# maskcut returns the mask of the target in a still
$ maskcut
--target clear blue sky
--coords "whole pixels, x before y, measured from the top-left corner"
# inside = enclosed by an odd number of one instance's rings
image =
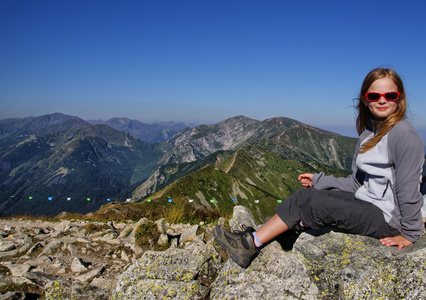
[[[112,117],[126,117],[148,123],[156,121],[181,121],[202,124],[212,124],[240,114],[259,120],[280,116],[290,117],[309,124],[341,132],[354,127],[355,116],[352,99],[356,97],[364,76],[375,67],[392,67],[401,75],[406,86],[411,111],[410,120],[420,130],[426,129],[426,2],[418,0],[406,1],[346,1],[309,0],[295,1],[273,0],[192,0],[109,1],[1,0],[0,5],[0,119],[42,115],[57,112],[78,116],[84,119],[108,119]]]

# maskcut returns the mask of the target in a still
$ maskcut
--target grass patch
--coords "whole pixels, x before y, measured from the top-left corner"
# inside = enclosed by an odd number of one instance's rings
[[[85,230],[86,234],[89,235],[96,232],[104,232],[104,230],[112,228],[109,226],[104,224],[88,223],[81,228],[84,230]]]
[[[150,249],[151,245],[150,244],[150,239],[153,243],[154,249],[152,250],[157,251],[163,251],[169,248],[170,244],[163,245],[159,245],[157,242],[161,234],[158,229],[156,224],[154,223],[149,222],[139,226],[136,230],[135,234],[136,244],[140,247],[145,250]]]
[[[167,222],[175,224],[182,223],[188,223],[192,225],[199,224],[200,222],[209,223],[216,223],[221,216],[221,214],[216,210],[213,211],[201,206],[197,207],[188,202],[184,200],[176,200],[171,203],[163,204],[156,201],[150,203],[144,202],[140,204],[147,208],[144,212],[143,216],[151,220],[156,220],[160,219],[165,218]]]
[[[10,272],[8,268],[2,265],[0,265],[0,274],[5,275],[10,274]]]
[[[9,216],[5,216],[1,217],[2,219],[9,220],[15,220],[17,221],[22,219],[23,220],[35,221],[40,220],[46,222],[56,222],[61,221],[55,217],[43,216],[44,215],[38,216],[27,215],[15,214],[17,215]]]
[[[8,219],[38,220],[52,222],[59,222],[63,220],[84,220],[90,222],[94,222],[105,223],[109,221],[114,221],[114,223],[126,223],[129,221],[138,221],[144,217],[153,221],[164,218],[170,223],[188,223],[192,225],[202,222],[209,223],[217,223],[218,219],[222,216],[229,219],[232,212],[228,213],[221,211],[208,209],[200,205],[190,203],[186,200],[175,200],[171,203],[166,203],[154,200],[150,203],[144,201],[139,203],[121,202],[113,202],[103,205],[98,211],[84,215],[72,213],[62,213],[55,217],[23,215],[16,215],[12,217],[4,217],[4,219]],[[94,231],[98,231],[105,228],[97,228],[97,224],[83,226],[89,234]]]

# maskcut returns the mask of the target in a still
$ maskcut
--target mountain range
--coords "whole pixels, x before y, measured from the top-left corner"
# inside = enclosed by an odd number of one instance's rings
[[[192,127],[177,123],[157,123],[153,127],[141,130],[138,123],[124,118],[115,118],[101,124],[93,124],[76,117],[57,113],[38,117],[0,120],[0,212],[4,215],[24,214],[35,215],[55,215],[64,211],[84,213],[94,211],[110,201],[124,201],[129,198],[133,202],[150,199],[154,202],[170,199],[191,200],[210,209],[225,210],[231,209],[236,202],[245,202],[262,217],[268,214],[276,204],[276,199],[284,199],[299,187],[296,176],[302,171],[316,172],[320,170],[340,176],[348,174],[356,140],[314,127],[292,119],[281,117],[260,121],[241,116],[237,116],[212,125],[204,125]],[[142,138],[141,132],[152,137],[161,132],[172,132],[171,128],[177,131],[174,135],[162,134],[163,141],[155,143],[156,138]],[[263,200],[266,205],[256,205]]]
[[[192,123],[188,123],[180,122],[177,123],[173,122],[156,122],[149,124],[143,123],[137,120],[133,120],[126,118],[113,118],[106,121],[100,120],[87,120],[91,124],[103,124],[119,130],[124,132],[131,133],[131,134],[147,143],[153,144],[157,143],[161,143],[167,141],[174,135],[180,131],[188,127],[195,127],[196,125]]]

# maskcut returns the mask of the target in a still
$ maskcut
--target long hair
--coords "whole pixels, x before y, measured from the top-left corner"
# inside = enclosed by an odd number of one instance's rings
[[[358,116],[356,122],[357,131],[359,135],[367,129],[373,130],[373,128],[376,132],[375,136],[362,145],[359,153],[365,153],[375,146],[381,139],[385,135],[391,130],[393,126],[406,117],[407,104],[405,91],[402,80],[396,72],[391,69],[378,68],[371,71],[365,78],[362,85],[359,96],[359,102],[356,108],[358,112]],[[365,94],[368,90],[373,82],[383,78],[390,78],[396,85],[400,94],[397,106],[396,111],[385,119],[380,122],[375,122],[374,118],[366,104],[368,100],[366,99]]]

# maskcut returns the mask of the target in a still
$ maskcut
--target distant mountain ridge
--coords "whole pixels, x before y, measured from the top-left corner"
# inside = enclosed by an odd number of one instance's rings
[[[0,185],[2,192],[0,196],[0,212],[7,214],[19,213],[38,215],[42,214],[53,215],[63,211],[73,211],[90,212],[98,209],[107,198],[130,194],[133,185],[146,179],[157,167],[155,162],[161,154],[150,145],[143,142],[129,134],[117,130],[105,125],[88,125],[83,127],[41,135],[36,134],[11,136],[0,141]],[[21,140],[17,143],[8,146],[10,140]],[[144,165],[143,170],[137,169],[136,165]],[[54,201],[47,201],[51,197]],[[67,198],[72,198],[70,202]]]
[[[168,140],[161,143],[150,144],[137,138],[132,134],[115,129],[107,125],[91,125],[80,118],[58,114],[53,114],[39,117],[0,120],[0,213],[12,214],[54,215],[64,211],[85,213],[96,210],[108,200],[123,201],[128,198],[138,201],[151,197],[175,197],[183,199],[194,198],[195,202],[204,205],[201,200],[213,197],[217,199],[234,197],[285,198],[294,188],[292,176],[303,169],[326,170],[334,174],[340,174],[349,168],[357,139],[345,137],[287,118],[280,117],[260,121],[241,116],[237,116],[209,126],[205,125],[183,129]],[[199,176],[218,179],[211,185],[202,185],[207,180],[185,181]],[[129,119],[117,118],[110,122],[129,128]],[[192,182],[189,187],[181,184],[186,182]]]
[[[89,120],[88,122],[92,124],[104,124],[124,132],[130,133],[147,143],[153,144],[158,143],[162,143],[170,139],[174,135],[180,131],[188,127],[195,127],[195,124],[179,122],[177,123],[173,122],[155,122],[151,124],[143,123],[137,120],[133,120],[126,118],[113,118],[106,121],[100,120]]]
[[[315,160],[319,159],[322,164],[331,164],[338,168],[349,168],[351,163],[346,160],[342,160],[337,153],[338,151],[346,155],[354,149],[348,149],[347,146],[351,147],[355,139],[341,136],[337,134],[311,126],[289,118],[280,117],[267,119],[263,121],[258,121],[242,116],[237,116],[210,126],[203,125],[192,128],[188,128],[180,132],[167,142],[163,144],[163,149],[166,153],[163,158],[162,164],[174,163],[191,162],[200,159],[220,150],[235,150],[247,143],[257,143],[265,146],[274,145],[270,150],[276,152],[293,152],[291,156],[295,158],[305,156]],[[315,141],[319,137],[324,143],[318,146]],[[302,153],[298,153],[295,149],[299,150],[303,149]],[[319,153],[324,151],[329,154],[326,155]],[[294,147],[294,143],[299,143],[298,147]],[[309,147],[305,147],[304,143],[309,143]],[[353,152],[349,155],[351,160]],[[307,149],[314,146],[314,149]],[[282,153],[285,157],[288,154]]]
[[[82,119],[74,116],[65,115],[60,113],[51,114],[37,117],[20,118],[6,119],[0,120],[0,139],[6,138],[14,134],[31,134],[44,135],[48,134],[52,132],[68,130],[79,128],[86,126],[90,124]]]

